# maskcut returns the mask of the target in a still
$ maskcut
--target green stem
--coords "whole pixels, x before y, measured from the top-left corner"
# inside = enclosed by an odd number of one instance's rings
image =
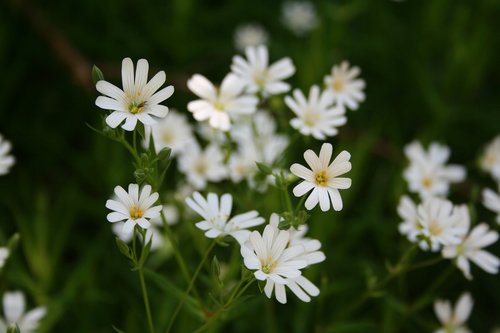
[[[150,333],[154,333],[155,332],[153,323],[151,313],[149,302],[148,295],[144,278],[143,269],[142,267],[138,268],[141,286],[144,302],[147,316],[148,324],[149,329]]]
[[[119,142],[128,150],[135,160],[136,163],[139,163],[140,161],[139,157],[137,153],[136,149],[129,144],[123,136]],[[135,134],[135,131],[134,132]]]
[[[303,195],[305,196],[302,196],[300,200],[298,205],[296,206],[295,213],[297,214],[298,212],[304,204],[305,201],[307,197],[307,195]]]

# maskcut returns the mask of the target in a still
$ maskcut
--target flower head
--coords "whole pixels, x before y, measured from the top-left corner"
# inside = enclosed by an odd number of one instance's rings
[[[233,57],[233,62],[231,66],[231,71],[244,82],[246,88],[249,93],[254,93],[261,92],[265,95],[271,95],[283,93],[289,91],[290,87],[284,80],[292,76],[295,72],[295,68],[292,62],[289,58],[284,58],[269,66],[268,63],[268,50],[266,46],[262,45],[255,47],[246,47],[246,59],[238,55]]]
[[[220,88],[216,88],[210,81],[200,74],[195,74],[188,80],[187,85],[189,89],[201,99],[189,102],[187,107],[197,121],[204,121],[208,119],[210,126],[227,132],[231,127],[231,117],[243,114],[249,114],[255,112],[258,100],[255,96],[244,94],[245,83],[236,76],[230,73],[223,80]]]
[[[261,224],[265,222],[263,218],[258,216],[258,212],[254,210],[249,212],[231,217],[232,203],[232,198],[231,194],[225,194],[220,197],[220,203],[217,194],[213,193],[209,193],[206,200],[200,193],[195,192],[192,197],[185,199],[188,206],[200,215],[204,219],[195,225],[200,229],[206,231],[205,234],[208,238],[215,238],[221,236],[229,235],[236,239],[241,245],[248,240],[250,233],[247,229]]]
[[[108,221],[113,223],[121,221],[125,221],[121,232],[128,235],[134,228],[138,224],[142,229],[146,229],[150,227],[149,219],[158,216],[162,208],[162,205],[152,206],[160,198],[158,193],[151,193],[152,189],[150,185],[144,185],[139,194],[139,185],[135,184],[129,184],[127,193],[121,186],[116,186],[114,190],[117,200],[111,199],[106,201],[106,207],[113,211],[107,215]]]
[[[301,36],[315,28],[318,24],[318,20],[315,7],[313,3],[309,1],[288,1],[283,4],[282,11],[282,21],[285,26],[295,34],[298,36]]]
[[[364,101],[365,95],[363,91],[365,87],[365,81],[356,77],[361,73],[360,68],[355,66],[349,69],[349,64],[347,61],[343,61],[339,66],[333,66],[331,75],[325,77],[324,82],[333,94],[334,101],[338,106],[345,107],[353,111],[358,109],[360,102]]]
[[[265,29],[261,25],[257,24],[249,23],[237,27],[234,34],[234,42],[237,49],[243,51],[248,47],[255,47],[259,45],[266,45],[268,40],[268,35]]]
[[[332,155],[332,145],[328,143],[324,143],[321,148],[319,157],[311,150],[307,150],[304,154],[304,158],[311,169],[309,169],[297,163],[293,164],[290,169],[292,173],[304,180],[293,188],[293,194],[297,197],[304,196],[307,192],[312,191],[305,203],[306,209],[311,210],[319,203],[322,211],[326,211],[330,209],[330,200],[334,210],[339,211],[342,209],[343,205],[339,189],[348,189],[351,185],[351,178],[338,177],[351,170],[350,155],[347,151],[343,151],[330,163]]]
[[[484,189],[482,193],[483,197],[483,203],[485,207],[494,212],[497,214],[496,221],[499,225],[500,223],[500,194],[497,193],[490,189]]]
[[[46,315],[47,311],[45,307],[38,307],[25,313],[26,303],[24,294],[20,291],[15,291],[11,292],[5,292],[3,299],[3,306],[4,318],[0,319],[0,332],[6,332],[8,325],[17,324],[21,333],[31,333],[37,330],[40,320]]]
[[[333,107],[334,96],[331,92],[327,90],[320,93],[319,87],[315,85],[311,87],[309,94],[309,99],[307,100],[302,92],[296,88],[293,92],[294,98],[290,96],[285,96],[285,103],[297,116],[290,121],[291,126],[299,131],[304,135],[310,135],[319,140],[324,140],[329,136],[335,136],[338,132],[337,127],[344,125],[347,121],[345,115],[345,110],[341,107]]]
[[[146,59],[140,59],[137,63],[136,73],[134,77],[134,66],[131,58],[125,58],[122,63],[122,80],[123,90],[108,82],[100,79],[96,84],[96,89],[105,96],[99,96],[95,102],[98,107],[108,110],[114,110],[111,114],[107,116],[106,122],[111,128],[115,128],[125,120],[122,128],[128,131],[134,130],[138,120],[146,125],[153,125],[157,123],[157,118],[164,118],[168,112],[168,107],[159,104],[172,95],[174,91],[173,86],[169,86],[159,91],[157,91],[165,82],[165,72],[162,71],[158,73],[148,82],[148,75],[149,65]]]
[[[500,135],[495,137],[492,142],[487,145],[481,158],[480,163],[481,167],[484,171],[489,172],[494,179],[500,182]]]
[[[434,333],[468,333],[472,332],[464,325],[469,317],[473,307],[473,299],[469,293],[463,293],[458,300],[453,310],[450,302],[446,300],[435,300],[434,307],[435,313],[441,324],[441,328]]]
[[[14,164],[15,162],[15,158],[11,155],[9,154],[11,149],[11,143],[3,138],[1,134],[0,136],[0,175],[4,175],[8,173],[10,169]]]
[[[6,247],[0,247],[0,269],[4,266],[6,261],[8,258],[10,254],[10,252],[8,248]]]
[[[417,205],[411,200],[412,199],[405,195],[400,198],[400,201],[397,209],[399,216],[404,220],[399,225],[399,232],[404,235],[406,235],[411,242],[417,242],[417,236],[421,231],[421,227],[418,221]]]

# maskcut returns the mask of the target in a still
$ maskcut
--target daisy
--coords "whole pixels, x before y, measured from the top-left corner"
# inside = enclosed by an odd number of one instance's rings
[[[113,211],[107,215],[108,221],[112,223],[122,221],[126,221],[122,229],[122,233],[127,234],[131,233],[135,226],[138,225],[145,230],[151,226],[149,219],[156,217],[162,209],[162,205],[152,206],[160,198],[158,193],[151,193],[152,187],[148,185],[143,186],[139,194],[139,185],[135,184],[129,184],[127,193],[121,186],[116,186],[114,190],[117,200],[111,199],[106,201],[106,207]]]
[[[234,34],[234,41],[235,45],[238,50],[243,51],[248,47],[255,47],[259,45],[266,45],[268,40],[268,35],[265,29],[259,24],[249,23],[237,27]]]
[[[498,239],[498,234],[495,230],[490,230],[489,226],[483,222],[473,228],[467,236],[458,245],[447,246],[443,248],[442,254],[444,258],[452,259],[456,259],[456,265],[463,273],[467,279],[471,280],[472,276],[470,272],[470,267],[469,260],[473,262],[487,272],[491,274],[497,274],[500,263],[500,259],[488,252],[481,249],[495,243]]]
[[[200,74],[195,74],[188,80],[187,85],[189,89],[201,99],[189,102],[187,107],[197,121],[204,121],[208,119],[211,127],[224,131],[228,131],[231,126],[230,117],[234,117],[242,114],[249,114],[255,112],[258,100],[255,96],[244,94],[245,83],[236,76],[230,73],[223,80],[219,89],[214,86],[210,81]]]
[[[290,85],[282,81],[292,76],[295,72],[295,68],[292,62],[289,58],[284,58],[269,66],[268,63],[268,50],[266,46],[262,45],[255,47],[246,47],[246,59],[238,55],[233,57],[233,62],[231,66],[231,71],[241,79],[244,83],[248,92],[253,93],[261,92],[265,96],[283,93],[290,90]]]
[[[441,328],[435,331],[434,333],[472,333],[465,325],[466,322],[469,317],[473,307],[473,300],[469,293],[463,293],[458,300],[453,310],[449,301],[445,300],[435,300],[434,307],[435,313],[441,324]]]
[[[146,59],[140,59],[137,63],[136,73],[134,77],[134,66],[131,58],[125,58],[122,62],[122,82],[123,90],[106,81],[101,80],[96,83],[96,89],[105,96],[99,96],[94,104],[103,109],[114,111],[106,117],[106,124],[112,128],[115,128],[125,120],[125,122],[121,127],[128,131],[134,130],[138,120],[146,125],[153,125],[157,123],[157,118],[164,118],[168,112],[168,107],[159,104],[168,98],[173,94],[174,90],[173,86],[169,86],[157,92],[166,80],[164,71],[159,72],[148,82],[148,73],[149,65]]]
[[[496,221],[499,225],[500,223],[500,194],[497,194],[497,193],[490,189],[484,189],[482,193],[483,197],[483,205],[490,210],[496,213],[497,214]]]
[[[356,77],[361,73],[360,68],[355,66],[349,69],[349,64],[347,61],[343,61],[339,66],[333,66],[331,75],[325,77],[324,80],[325,85],[333,92],[334,98],[334,102],[341,107],[346,107],[351,110],[357,110],[360,102],[364,101],[365,95],[363,91],[365,87],[365,81]]]
[[[321,148],[319,157],[311,150],[307,150],[304,154],[304,158],[311,169],[308,169],[302,165],[296,163],[291,166],[290,171],[297,176],[304,180],[293,189],[293,193],[296,197],[300,197],[312,190],[305,203],[306,209],[311,210],[319,203],[322,211],[326,211],[330,209],[330,200],[334,210],[339,211],[342,209],[343,205],[339,189],[348,189],[351,185],[351,178],[337,177],[351,170],[350,155],[347,151],[343,151],[330,163],[332,155],[332,145],[328,143],[324,143]]]
[[[8,248],[6,247],[0,247],[0,269],[3,268],[4,265],[10,254],[10,252]]]
[[[0,133],[0,175],[4,175],[8,173],[10,168],[14,165],[15,161],[15,158],[11,155],[9,154],[11,150],[11,143],[3,138],[3,137]]]
[[[324,140],[329,136],[335,136],[338,132],[337,127],[344,125],[347,121],[345,115],[345,110],[341,107],[333,107],[334,95],[329,91],[324,91],[320,93],[320,88],[315,85],[311,87],[309,94],[309,99],[307,100],[302,92],[296,88],[293,92],[294,98],[287,96],[285,98],[286,105],[295,113],[296,117],[291,119],[290,123],[292,127],[300,131],[302,134],[307,136],[312,135],[315,139]]]
[[[404,220],[399,225],[399,232],[403,235],[407,236],[411,242],[416,242],[418,237],[415,237],[421,233],[421,228],[418,220],[417,205],[407,196],[405,195],[400,198],[400,201],[397,209],[399,216]]]
[[[308,1],[288,1],[283,4],[282,11],[282,21],[285,26],[295,34],[298,36],[301,36],[307,33],[316,27],[318,23],[318,19],[317,17],[316,10],[313,3]]]
[[[212,144],[208,146],[202,151],[200,147],[196,141],[187,146],[185,152],[179,157],[178,166],[179,170],[186,175],[188,182],[196,189],[201,190],[205,188],[207,184],[207,181],[216,182],[226,179],[227,171],[223,163],[224,157],[222,153],[218,147]]]
[[[9,325],[15,324],[19,327],[19,331],[23,333],[31,333],[37,330],[39,325],[39,321],[43,319],[47,312],[46,307],[38,307],[25,313],[26,303],[24,294],[20,291],[14,291],[12,292],[5,292],[3,299],[3,305],[4,319],[0,319],[0,332],[6,332]]]
[[[429,248],[433,251],[437,251],[441,246],[456,245],[460,243],[463,235],[467,232],[467,222],[463,222],[468,218],[464,215],[463,208],[458,207],[454,207],[450,201],[435,197],[427,199],[417,207],[418,221],[420,225],[420,231],[419,236],[424,238],[420,243],[420,247],[424,250],[428,250]]]
[[[487,145],[482,156],[480,160],[480,165],[483,170],[490,173],[494,179],[500,182],[500,135],[495,137],[493,141]]]
[[[151,132],[157,153],[166,147],[170,147],[172,151],[171,155],[176,156],[185,149],[185,147],[191,143],[193,139],[193,135],[191,127],[185,115],[179,113],[173,110],[171,110],[168,115],[157,124],[146,128],[146,139],[144,143],[146,147],[149,145],[149,137]]]
[[[431,196],[447,196],[449,189],[449,184],[464,181],[466,172],[464,167],[457,165],[445,165],[449,158],[450,154],[450,148],[436,143],[431,143],[428,151],[425,151],[420,142],[413,142],[405,147],[405,153],[411,164],[404,170],[404,179],[408,182],[410,191],[417,193],[423,198]]]
[[[209,238],[215,238],[227,235],[233,236],[241,245],[249,239],[250,231],[246,229],[262,224],[266,221],[263,218],[258,216],[258,212],[254,210],[249,212],[231,217],[232,203],[232,198],[231,194],[227,194],[222,195],[220,201],[216,193],[209,193],[206,200],[199,192],[195,192],[192,197],[186,199],[187,205],[204,219],[195,225],[200,229],[206,231],[205,236]]]

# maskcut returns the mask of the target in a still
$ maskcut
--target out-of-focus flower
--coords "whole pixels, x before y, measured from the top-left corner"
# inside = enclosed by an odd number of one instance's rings
[[[465,325],[469,317],[473,307],[473,299],[469,293],[463,293],[458,300],[453,310],[450,301],[446,300],[435,300],[434,307],[435,313],[441,324],[441,328],[435,331],[434,333],[472,333]]]
[[[285,104],[295,113],[296,117],[290,120],[292,127],[300,131],[304,135],[310,135],[319,140],[324,140],[329,136],[335,136],[338,132],[337,127],[344,125],[347,121],[344,108],[333,105],[334,100],[334,96],[330,91],[326,90],[320,93],[319,87],[315,85],[311,87],[309,94],[309,99],[307,100],[302,92],[296,88],[293,92],[293,99],[290,95],[285,97]]]
[[[496,136],[486,147],[480,161],[481,168],[485,171],[490,173],[493,178],[500,183],[500,135]]]
[[[31,333],[37,330],[40,322],[47,313],[46,307],[38,307],[26,312],[26,302],[24,294],[20,291],[14,291],[12,292],[5,292],[3,299],[3,304],[4,318],[0,319],[0,332],[6,332],[8,325],[17,324],[21,333]]]
[[[150,227],[150,219],[158,216],[162,208],[162,205],[152,206],[160,198],[158,193],[151,193],[152,189],[150,185],[144,185],[139,194],[139,185],[135,184],[129,184],[127,193],[121,186],[116,186],[114,190],[117,200],[111,199],[106,201],[106,207],[113,211],[107,215],[108,221],[113,223],[121,221],[125,221],[122,229],[122,233],[127,234],[131,233],[135,226],[138,225],[145,230]]]
[[[348,189],[351,185],[351,178],[337,177],[351,170],[350,155],[347,151],[343,151],[330,163],[333,147],[328,143],[324,143],[321,148],[319,157],[311,150],[307,150],[304,154],[304,158],[311,169],[308,169],[302,165],[296,163],[291,166],[290,171],[297,176],[304,180],[294,187],[293,192],[296,197],[300,197],[312,190],[305,203],[306,209],[311,210],[319,203],[322,211],[326,211],[330,209],[330,200],[334,210],[340,211],[343,206],[340,194],[338,189]]]
[[[261,45],[266,45],[268,40],[268,35],[265,29],[261,25],[253,23],[247,23],[249,24],[244,24],[237,27],[234,34],[234,41],[235,45],[238,50],[243,51],[248,47],[255,47]]]
[[[96,99],[95,104],[102,109],[113,110],[111,114],[106,117],[106,124],[112,128],[115,128],[125,120],[125,122],[121,127],[128,131],[134,130],[138,120],[146,125],[153,125],[157,123],[157,118],[164,118],[168,112],[168,107],[159,104],[172,95],[174,91],[173,86],[169,86],[157,92],[157,91],[164,83],[166,79],[164,71],[159,72],[148,82],[148,75],[149,65],[146,59],[140,59],[137,63],[136,73],[134,77],[134,66],[131,58],[125,58],[122,63],[122,78],[123,90],[106,81],[101,80],[96,83],[96,89],[105,96],[100,96]]]
[[[298,36],[301,36],[307,33],[316,27],[318,23],[318,20],[315,7],[313,3],[308,1],[288,1],[283,4],[282,11],[282,21],[285,26],[295,34]]]
[[[246,48],[246,59],[238,55],[233,57],[233,62],[231,66],[231,71],[241,79],[245,84],[246,88],[249,93],[254,93],[261,92],[264,96],[278,94],[286,92],[290,90],[290,85],[283,81],[292,76],[295,72],[295,68],[292,62],[289,58],[284,58],[269,66],[268,61],[269,56],[267,47],[263,45],[255,47],[250,47]]]
[[[417,242],[417,235],[420,234],[421,228],[418,220],[417,205],[407,196],[405,195],[400,198],[400,201],[397,209],[399,216],[404,220],[399,225],[399,232],[404,235],[408,237],[411,242]]]
[[[324,83],[333,94],[334,103],[339,106],[353,110],[357,110],[360,102],[364,101],[365,95],[363,91],[365,87],[365,81],[357,77],[361,71],[359,67],[356,66],[349,68],[349,64],[347,61],[343,61],[340,65],[334,65],[330,75],[324,78]]]
[[[484,189],[482,193],[483,197],[483,203],[485,207],[494,212],[497,214],[496,221],[499,225],[500,223],[500,194],[497,193],[490,189]]]
[[[15,163],[15,159],[10,153],[12,147],[10,142],[4,139],[2,135],[0,133],[0,175],[4,175],[8,173],[10,169],[14,164]]]
[[[431,196],[447,196],[450,183],[460,182],[464,180],[466,172],[464,167],[456,165],[445,165],[449,158],[450,154],[450,148],[436,143],[431,143],[427,153],[419,142],[413,142],[405,147],[405,154],[411,163],[404,172],[404,179],[408,182],[410,191],[417,193],[423,198]]]
[[[3,268],[4,265],[10,254],[10,252],[8,248],[6,247],[0,247],[0,269]]]

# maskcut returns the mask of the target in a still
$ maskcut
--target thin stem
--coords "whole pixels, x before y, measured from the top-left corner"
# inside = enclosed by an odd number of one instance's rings
[[[303,195],[305,196],[302,196],[300,200],[298,205],[297,205],[295,209],[295,213],[298,213],[299,209],[300,210],[304,203],[307,197],[307,195]]]
[[[122,139],[118,141],[128,150],[135,160],[136,163],[139,163],[140,161],[139,157],[135,148],[130,145],[126,140],[126,139],[122,137]],[[135,134],[135,131],[134,132]]]
[[[146,311],[148,323],[148,325],[150,333],[154,333],[155,332],[153,323],[151,313],[149,302],[148,295],[144,278],[143,269],[142,267],[139,267],[138,272],[139,270],[139,274],[142,292]]]

